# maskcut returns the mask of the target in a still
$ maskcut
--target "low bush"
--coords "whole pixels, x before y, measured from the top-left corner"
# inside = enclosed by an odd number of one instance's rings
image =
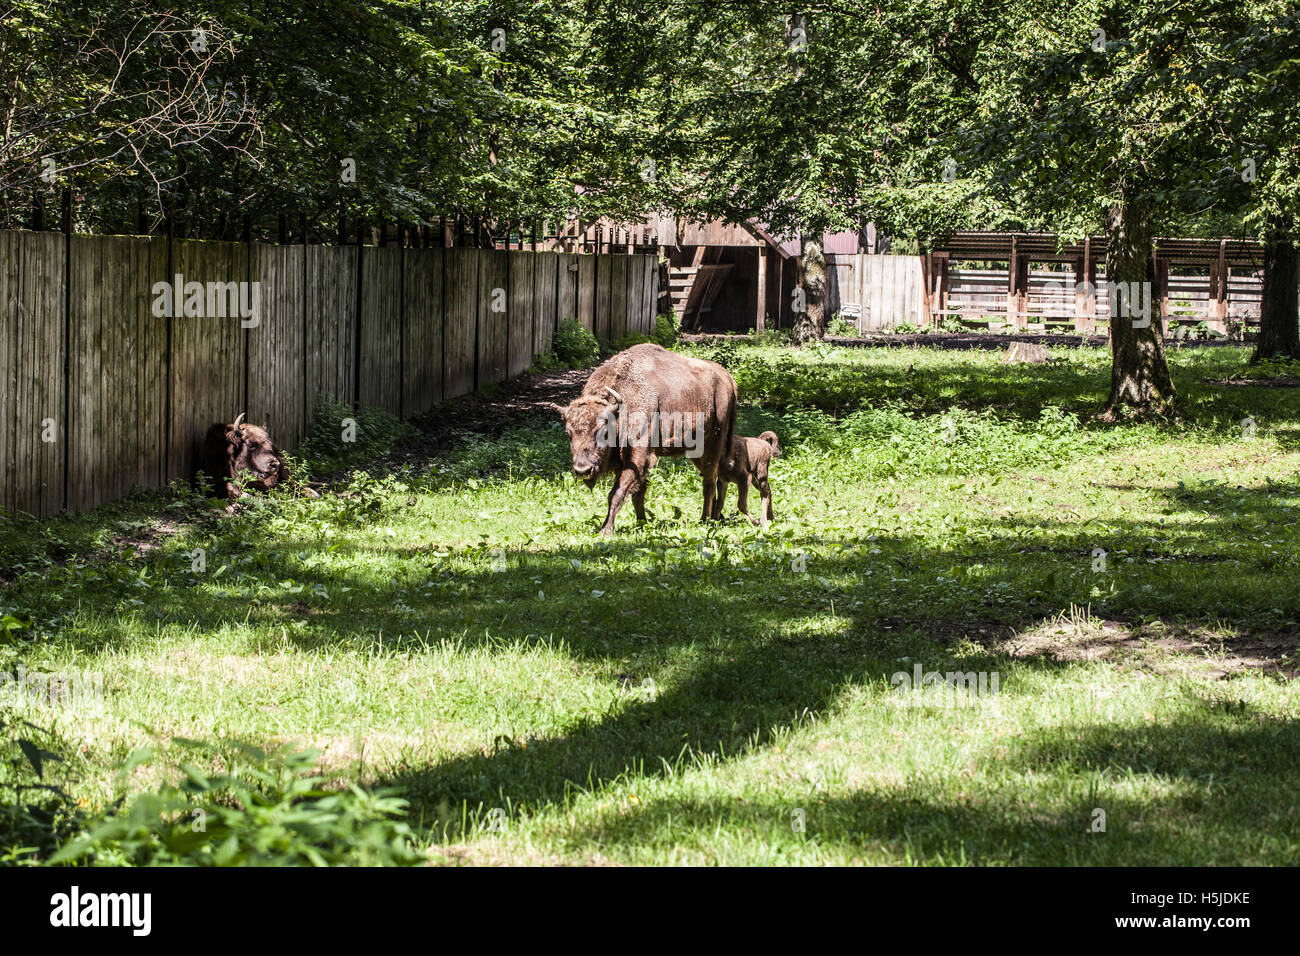
[[[595,334],[572,317],[562,320],[552,339],[552,351],[557,361],[569,368],[580,368],[592,365],[599,361],[601,350]]]
[[[90,823],[51,858],[52,863],[84,862],[105,865],[271,866],[276,865],[413,865],[424,861],[415,848],[410,827],[396,819],[406,807],[405,800],[352,785],[337,791],[325,790],[312,771],[320,752],[310,750],[276,756],[242,745],[235,750],[236,767],[228,774],[210,775],[191,763],[180,764],[181,781],[120,800],[104,817]],[[123,767],[120,779],[154,756],[146,749],[134,755]],[[177,741],[206,756],[222,758],[213,748],[188,741]]]
[[[416,433],[416,429],[384,409],[371,407],[356,409],[345,403],[322,399],[297,456],[314,473],[323,473],[337,470],[370,458],[388,453],[402,441]]]

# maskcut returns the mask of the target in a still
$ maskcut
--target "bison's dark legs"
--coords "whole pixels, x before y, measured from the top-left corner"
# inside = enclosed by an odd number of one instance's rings
[[[748,512],[747,499],[749,487],[749,482],[747,479],[737,483],[738,493],[738,508],[739,512],[745,515],[754,524],[760,523]]]
[[[728,482],[724,479],[718,478],[716,482],[715,496],[712,507],[711,516],[716,520],[721,520],[728,486]]]
[[[761,518],[761,525],[766,526],[767,523],[773,519],[772,495],[770,485],[765,479],[759,485],[761,500],[761,506],[760,510]]]
[[[632,493],[632,499],[638,522],[644,524],[646,520],[646,514],[644,505],[648,482],[648,478],[643,478],[637,485],[635,489]]]
[[[636,492],[642,481],[635,464],[625,466],[619,472],[609,496],[609,508],[606,521],[599,532],[603,535],[609,535],[613,533],[617,514],[629,493],[634,495],[634,505],[637,509],[639,518],[643,515],[643,498],[638,502]]]
[[[716,475],[711,475],[705,474],[703,478],[703,505],[701,523],[706,522],[714,517],[713,510],[713,504],[716,494],[717,479]]]

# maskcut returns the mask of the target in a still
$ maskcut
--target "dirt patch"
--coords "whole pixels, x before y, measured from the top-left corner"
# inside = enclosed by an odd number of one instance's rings
[[[1191,663],[1202,676],[1221,677],[1252,670],[1293,678],[1300,673],[1300,632],[1220,631],[1198,625],[1161,622],[1137,625],[1115,620],[1063,616],[1014,633],[998,642],[997,649],[1017,658],[1046,657],[1063,663],[1105,659],[1159,673],[1183,670]]]
[[[151,523],[148,527],[114,536],[106,547],[96,557],[101,558],[111,556],[113,552],[123,553],[129,550],[140,556],[146,557],[166,540],[184,531],[190,525],[175,520],[170,517],[163,517]]]
[[[566,405],[578,395],[592,369],[577,369],[548,373],[526,374],[508,382],[444,402],[427,414],[408,421],[420,433],[403,442],[389,454],[359,466],[350,466],[336,477],[361,469],[376,474],[384,474],[405,466],[420,470],[426,468],[431,460],[444,455],[472,435],[497,433],[529,421],[545,418],[559,420],[552,404]]]
[[[1218,630],[1202,625],[1160,622],[1141,624],[1091,617],[1082,611],[1048,618],[1028,627],[1019,627],[990,618],[916,620],[893,617],[877,618],[872,624],[884,631],[910,630],[923,633],[941,647],[967,639],[995,652],[1020,659],[1045,658],[1062,664],[1106,659],[1121,666],[1137,667],[1157,674],[1192,669],[1201,676],[1224,677],[1247,671],[1273,673],[1290,679],[1300,675],[1300,630],[1276,631]]]

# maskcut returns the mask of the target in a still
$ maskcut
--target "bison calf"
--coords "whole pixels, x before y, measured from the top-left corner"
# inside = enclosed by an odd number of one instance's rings
[[[728,483],[737,484],[738,510],[753,522],[765,526],[773,518],[772,497],[768,474],[771,459],[781,456],[777,434],[766,430],[757,438],[737,436],[733,441],[731,458],[719,468],[713,517],[721,518]],[[747,494],[751,483],[757,487],[761,495],[760,520],[754,519],[747,511]]]
[[[246,490],[265,491],[288,480],[289,475],[281,454],[265,429],[244,423],[242,413],[232,424],[215,423],[211,426],[206,434],[200,458],[200,468],[210,478],[215,495],[232,500],[237,499]]]

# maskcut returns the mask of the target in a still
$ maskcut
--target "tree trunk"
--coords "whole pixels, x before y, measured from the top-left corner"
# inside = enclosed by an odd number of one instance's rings
[[[1141,416],[1165,414],[1171,407],[1175,392],[1163,346],[1163,332],[1158,303],[1152,301],[1153,277],[1153,247],[1148,209],[1126,197],[1122,197],[1108,209],[1106,220],[1107,245],[1106,264],[1113,364],[1110,395],[1101,419],[1112,420],[1134,414]],[[1121,307],[1124,296],[1116,293],[1119,283],[1132,293],[1127,298],[1127,310]]]
[[[801,251],[798,276],[799,286],[804,294],[804,310],[800,316],[797,338],[800,342],[823,339],[825,334],[825,314],[826,268],[821,242],[801,240]]]
[[[1300,260],[1293,236],[1293,220],[1270,215],[1266,226],[1263,260],[1264,270],[1260,328],[1255,351],[1251,359],[1252,364],[1274,356],[1300,359],[1300,322],[1298,318],[1298,286],[1300,282]]]

